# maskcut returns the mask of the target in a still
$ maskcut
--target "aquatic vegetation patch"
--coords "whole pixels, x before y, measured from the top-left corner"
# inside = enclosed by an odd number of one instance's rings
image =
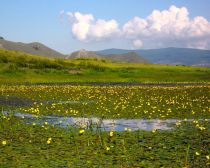
[[[96,166],[109,167],[208,167],[209,165],[209,122],[205,121],[198,121],[182,123],[173,131],[162,131],[158,130],[154,131],[139,131],[129,132],[131,131],[120,132],[112,131],[108,132],[85,130],[81,128],[77,129],[70,127],[67,129],[62,129],[58,127],[54,127],[45,122],[43,125],[35,125],[24,124],[24,122],[15,117],[8,117],[1,115],[0,120],[0,154],[1,152],[0,163],[0,167],[85,167],[92,167]],[[206,129],[203,130],[199,129],[196,125],[198,124]]]
[[[66,86],[44,86],[40,85],[38,86],[1,86],[2,96],[15,96],[33,101],[33,105],[29,107],[24,107],[16,108],[17,111],[38,115],[72,116],[73,117],[95,117],[104,119],[105,118],[115,119],[116,118],[124,118],[161,119],[193,119],[200,118],[202,119],[209,118],[210,108],[210,86],[178,86],[168,87],[154,86],[150,87],[136,86]]]
[[[158,86],[147,87],[139,86],[45,86],[41,85],[35,86],[12,86],[0,85],[1,97],[19,98],[22,100],[31,100],[29,106],[15,106],[12,104],[1,103],[0,124],[0,167],[146,167],[209,167],[210,163],[209,137],[210,127],[209,121],[210,115],[210,88],[208,85],[202,86],[168,86],[170,87]],[[76,127],[71,125],[66,126],[65,128],[59,127],[64,121],[58,122],[58,125],[50,123],[50,119],[60,118],[68,118],[97,119],[104,121],[129,119],[138,120],[153,120],[157,119],[165,122],[172,119],[176,121],[173,125],[173,130],[168,131],[156,129],[155,128],[148,131],[140,130],[133,130],[129,127],[125,127],[123,132],[112,130],[103,131],[100,129],[94,128],[89,124],[88,129],[82,126],[80,120]],[[42,120],[38,123],[33,118],[29,123],[25,114]],[[19,117],[14,115],[17,111],[22,112]],[[2,111],[10,111],[9,115],[5,115]]]

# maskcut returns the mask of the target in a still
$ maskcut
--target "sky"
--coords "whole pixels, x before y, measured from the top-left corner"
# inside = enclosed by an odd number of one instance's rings
[[[209,10],[210,4],[210,0],[0,0],[0,35],[7,40],[11,41],[28,43],[33,42],[40,42],[62,53],[67,54],[80,49],[93,50],[99,50],[111,48],[132,49],[143,49],[173,47],[180,47],[206,49],[210,49],[210,14]]]

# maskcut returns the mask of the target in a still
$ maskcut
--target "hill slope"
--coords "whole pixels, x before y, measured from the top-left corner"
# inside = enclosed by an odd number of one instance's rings
[[[164,48],[162,49],[158,49],[138,50],[132,50],[114,49],[110,49],[98,51],[96,53],[105,55],[116,54],[123,54],[131,51],[136,53],[142,56],[146,59],[150,61],[151,63],[162,64],[174,64],[191,65],[195,65],[206,66],[210,65],[210,51],[208,50],[204,50],[185,48]]]
[[[74,52],[69,56],[66,57],[66,59],[74,59],[85,58],[85,59],[89,58],[104,59],[108,59],[114,61],[120,62],[137,63],[149,63],[148,61],[134,52],[130,52],[122,54],[116,54],[106,55],[102,55],[92,51],[87,51],[83,49],[82,50],[75,52]]]
[[[134,52],[130,52],[122,54],[117,54],[107,55],[104,57],[110,59],[114,61],[124,62],[137,63],[149,63],[148,61]]]
[[[91,51],[87,51],[83,49],[75,52],[74,52],[65,58],[68,59],[72,59],[87,58],[94,58],[100,59],[104,58],[100,55],[96,54],[96,53]]]
[[[42,44],[37,42],[31,43],[25,44],[27,43],[15,42],[9,41],[2,39],[0,39],[0,49],[12,50],[24,52],[30,54],[43,56],[48,57],[64,57],[63,54],[60,53]]]

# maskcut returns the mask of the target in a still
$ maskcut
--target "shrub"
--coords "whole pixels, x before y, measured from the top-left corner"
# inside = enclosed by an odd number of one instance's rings
[[[8,58],[4,55],[0,55],[0,63],[8,63],[9,62]]]

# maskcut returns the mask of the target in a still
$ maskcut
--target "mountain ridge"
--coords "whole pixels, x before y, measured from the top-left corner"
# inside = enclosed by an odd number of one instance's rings
[[[30,54],[43,56],[48,57],[64,57],[64,55],[55,50],[52,49],[48,47],[41,43],[37,42],[28,43],[16,42],[9,41],[2,38],[0,40],[0,49],[12,50],[24,52]]]
[[[180,48],[172,47],[156,49],[144,49],[136,50],[120,49],[114,48],[96,51],[91,51],[81,50],[74,52],[69,56],[65,57],[65,55],[58,52],[38,42],[26,43],[18,42],[14,42],[6,40],[2,37],[0,39],[0,49],[12,50],[19,51],[34,55],[38,55],[48,57],[57,57],[69,59],[82,58],[89,58],[106,59],[110,59],[114,61],[130,62],[147,63],[147,62],[157,64],[183,65],[198,66],[210,67],[210,50],[206,50],[191,48]]]
[[[128,53],[118,54],[114,54],[103,56],[106,58],[110,59],[114,61],[119,61],[133,63],[148,63],[150,62],[138,54],[134,52],[126,52]]]
[[[70,56],[65,57],[65,59],[72,59],[87,58],[93,58],[100,59],[104,58],[100,55],[99,55],[96,53],[92,51],[88,51],[84,49],[80,49],[82,50],[76,51],[74,52],[69,55]]]
[[[88,58],[103,59],[107,59],[113,61],[121,62],[138,63],[149,63],[149,61],[148,61],[134,52],[129,52],[122,54],[116,54],[106,55],[102,55],[92,51],[88,51],[83,49],[72,53],[68,56],[67,55],[66,59],[71,59]]]
[[[163,64],[182,65],[201,65],[210,66],[210,50],[206,50],[187,48],[180,48],[170,47],[168,48],[154,49],[136,50],[112,49],[108,49],[96,51],[96,53],[104,55],[117,54],[121,54],[126,53],[131,51],[136,53],[140,55],[144,58],[152,63],[159,64]]]

